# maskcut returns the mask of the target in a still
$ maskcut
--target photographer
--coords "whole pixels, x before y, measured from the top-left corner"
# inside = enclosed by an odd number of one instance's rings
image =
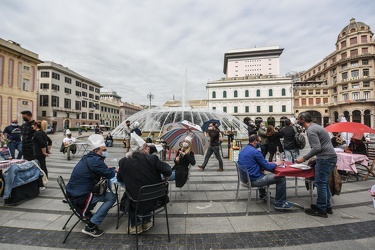
[[[34,135],[35,131],[32,127],[35,121],[32,118],[32,113],[29,111],[22,111],[21,114],[22,114],[22,118],[24,122],[21,127],[22,141],[22,149],[23,157],[24,159],[29,161],[34,159],[33,144],[32,140]]]

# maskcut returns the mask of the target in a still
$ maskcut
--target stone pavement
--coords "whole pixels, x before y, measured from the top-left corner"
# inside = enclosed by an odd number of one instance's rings
[[[249,217],[245,215],[247,198],[246,188],[241,187],[239,202],[235,202],[235,196],[237,181],[235,166],[229,159],[224,159],[224,172],[217,173],[217,160],[212,158],[203,173],[196,166],[191,168],[190,187],[190,202],[187,201],[187,186],[175,192],[173,186],[171,195],[172,203],[168,205],[171,243],[167,239],[164,213],[156,217],[155,227],[139,236],[140,249],[302,249],[373,249],[374,244],[375,212],[367,189],[374,184],[374,178],[370,178],[366,181],[356,181],[354,177],[350,177],[349,181],[343,184],[342,194],[333,198],[333,213],[328,219],[306,215],[302,209],[295,208],[291,211],[281,212],[271,208],[271,212],[266,212],[266,203],[251,201]],[[126,234],[127,216],[121,217],[120,226],[116,231],[116,209],[111,210],[101,227],[106,232],[103,236],[95,239],[81,233],[84,224],[78,224],[66,243],[62,244],[64,233],[61,229],[70,214],[67,204],[62,203],[62,195],[55,179],[60,175],[67,181],[73,168],[80,158],[76,156],[72,161],[68,161],[59,150],[63,136],[60,132],[50,136],[54,143],[52,156],[46,159],[50,177],[48,187],[36,198],[15,206],[4,206],[2,200],[0,207],[0,249],[56,249],[60,248],[73,249],[135,249],[135,236]],[[298,198],[294,194],[294,178],[287,178],[287,187],[288,199],[309,208],[310,198],[305,186],[304,179],[298,179]],[[119,160],[125,155],[120,143],[109,149],[108,165],[116,164],[115,159]],[[196,155],[197,164],[203,163],[203,156]],[[271,193],[275,195],[275,189],[271,185]]]

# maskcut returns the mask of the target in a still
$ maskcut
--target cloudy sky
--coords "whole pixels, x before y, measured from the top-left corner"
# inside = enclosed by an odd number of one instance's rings
[[[54,61],[86,77],[101,83],[105,89],[111,89],[117,91],[124,101],[148,105],[147,93],[153,93],[152,105],[161,105],[174,96],[176,100],[182,99],[183,85],[185,81],[187,99],[206,99],[207,95],[205,87],[207,82],[223,78],[223,56],[228,50],[279,45],[284,50],[280,62],[282,75],[292,71],[306,70],[335,50],[335,42],[340,31],[347,25],[352,17],[369,25],[375,30],[374,0],[236,0],[65,0],[0,0],[0,37],[5,40],[12,40],[20,43],[22,47],[38,54],[42,61]]]

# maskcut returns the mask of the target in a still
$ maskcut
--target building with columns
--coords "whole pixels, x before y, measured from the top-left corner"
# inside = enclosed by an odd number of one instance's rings
[[[208,82],[206,86],[208,97],[208,108],[220,110],[228,113],[242,120],[248,116],[257,123],[264,121],[271,125],[283,125],[284,120],[294,115],[292,84],[291,77],[279,77],[279,58],[283,50],[276,46],[268,47],[238,50],[232,50],[225,54],[224,59],[224,71],[225,77],[215,81]]]
[[[36,93],[38,88],[37,83],[37,64],[42,62],[37,54],[21,47],[21,45],[13,41],[6,41],[0,38],[0,126],[1,130],[10,124],[12,119],[16,119],[16,117],[21,125],[22,121],[20,112],[27,110],[32,112],[36,119],[37,102],[37,97]]]
[[[322,60],[300,75],[301,82],[294,88],[296,99],[295,103],[296,115],[300,112],[308,110],[315,113],[316,117],[321,117],[320,121],[325,125],[336,122],[344,115],[347,121],[359,122],[374,128],[375,95],[374,91],[375,85],[375,44],[372,32],[369,25],[362,22],[357,22],[353,17],[347,25],[339,33],[336,42],[336,50],[327,56]],[[320,99],[319,105],[311,105],[312,103],[316,104],[316,97]],[[310,93],[314,93],[313,97]]]
[[[101,107],[100,118],[100,124],[112,129],[116,127],[122,122],[120,119],[120,112],[121,96],[118,95],[117,92],[113,91],[108,91],[104,92],[100,92],[100,103]]]

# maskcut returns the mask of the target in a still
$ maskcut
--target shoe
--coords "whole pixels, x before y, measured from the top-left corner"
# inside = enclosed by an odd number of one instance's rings
[[[327,214],[333,214],[333,211],[331,207],[330,207],[326,209]],[[317,209],[317,208],[315,204],[311,204],[311,209]]]
[[[69,156],[67,159],[68,161],[72,159],[70,158]]]
[[[223,168],[219,168],[219,169],[215,171],[217,172],[223,172],[224,171]]]
[[[286,201],[283,205],[279,206],[274,205],[274,208],[277,210],[287,210],[292,208],[293,207],[293,203]]]
[[[82,228],[82,233],[86,234],[95,238],[98,237],[99,237],[104,234],[104,231],[99,229],[99,228],[96,224],[93,228],[89,228],[87,224],[83,230]]]
[[[241,182],[241,186],[246,187],[248,187],[248,183]]]
[[[143,229],[142,224],[138,224],[137,227],[137,233],[139,234],[143,232]],[[136,233],[136,228],[135,226],[131,226],[129,232],[130,234],[135,235]]]
[[[312,216],[318,216],[324,218],[328,218],[327,212],[316,208],[317,209],[307,209],[306,208],[305,213]]]
[[[202,166],[198,165],[198,168],[202,171],[204,171],[206,169]]]
[[[143,232],[147,231],[151,228],[153,227],[153,221],[151,220],[148,222],[146,222],[142,224],[142,230]]]
[[[42,191],[46,189],[45,187],[40,187],[39,190]]]

